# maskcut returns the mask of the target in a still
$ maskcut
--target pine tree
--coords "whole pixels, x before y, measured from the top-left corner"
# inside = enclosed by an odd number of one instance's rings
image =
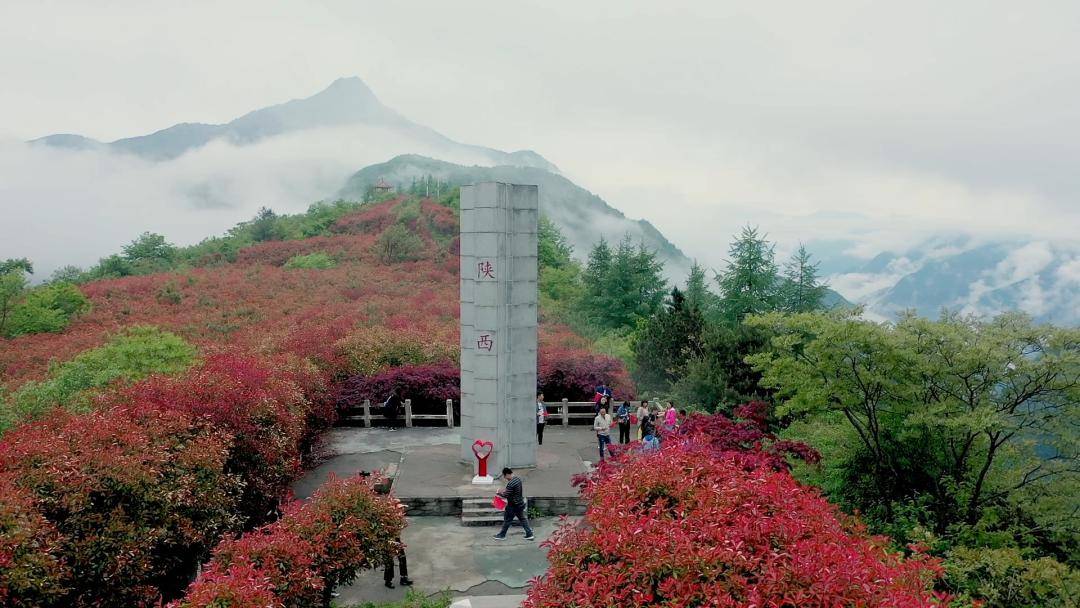
[[[687,306],[699,310],[706,319],[710,319],[716,313],[718,306],[718,297],[708,289],[706,272],[702,266],[695,260],[692,265],[688,277],[684,294]]]
[[[702,354],[702,337],[705,327],[705,321],[699,309],[690,306],[682,292],[676,286],[671,292],[664,308],[641,325],[632,342],[632,348],[636,365],[636,379],[641,389],[666,393],[685,371],[688,362]]]
[[[746,316],[776,310],[779,302],[778,285],[778,271],[774,258],[774,245],[766,240],[755,227],[746,226],[730,247],[728,268],[717,279],[721,292],[721,310],[724,320],[732,324],[741,322]]]
[[[822,308],[822,301],[826,294],[827,287],[818,280],[818,262],[811,262],[811,256],[807,251],[804,245],[800,244],[799,248],[785,266],[785,280],[783,288],[783,310],[794,313],[814,311]]]
[[[639,319],[648,318],[660,309],[666,289],[666,282],[662,275],[663,265],[657,258],[654,252],[641,245],[635,248],[630,238],[626,236],[613,251],[603,238],[590,253],[583,276],[585,283],[585,295],[581,307],[595,325],[605,329],[634,328]]]
[[[612,251],[606,240],[602,238],[590,251],[583,275],[586,297],[591,299],[604,297],[605,284],[611,271],[612,257]]]

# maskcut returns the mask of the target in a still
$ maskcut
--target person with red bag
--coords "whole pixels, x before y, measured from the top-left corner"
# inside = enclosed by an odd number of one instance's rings
[[[522,478],[515,476],[511,468],[507,467],[502,470],[502,476],[506,481],[506,486],[497,492],[497,496],[505,501],[503,526],[499,532],[492,537],[496,540],[505,540],[508,531],[514,519],[519,519],[525,532],[524,540],[531,541],[536,539],[529,524],[526,512],[527,505],[524,495]]]
[[[636,420],[632,420],[633,423],[637,424],[638,428],[638,440],[644,439],[645,434],[643,431],[644,424],[650,413],[648,400],[642,400],[637,409],[636,416]]]

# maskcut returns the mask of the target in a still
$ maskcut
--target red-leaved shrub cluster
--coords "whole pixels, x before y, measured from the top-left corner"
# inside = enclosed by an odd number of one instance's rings
[[[887,539],[870,536],[857,521],[842,514],[815,491],[799,484],[777,463],[777,455],[764,448],[767,437],[752,438],[755,422],[739,423],[700,416],[689,421],[683,433],[666,437],[662,449],[650,452],[628,451],[604,464],[584,481],[582,493],[588,502],[587,514],[579,524],[566,523],[548,542],[550,570],[534,582],[524,606],[531,608],[560,608],[568,606],[706,606],[718,608],[771,607],[827,608],[845,606],[912,608],[948,605],[948,598],[933,593],[931,584],[942,573],[937,561],[919,554],[906,558],[888,549]],[[729,441],[724,434],[742,435]]]
[[[345,480],[331,480],[319,489],[310,501],[290,503],[279,520],[235,539],[222,542],[214,551],[213,557],[201,575],[189,588],[185,597],[170,604],[170,608],[308,608],[324,604],[335,585],[350,583],[360,570],[379,566],[386,555],[399,551],[399,538],[405,523],[402,506],[395,498],[375,493],[373,485],[380,480],[359,478]]]
[[[15,429],[0,440],[0,485],[14,490],[2,503],[3,519],[17,523],[7,527],[0,523],[0,563],[10,558],[19,570],[0,576],[0,597],[10,596],[12,605],[69,606],[152,606],[178,592],[221,536],[267,520],[299,469],[302,440],[308,435],[308,421],[316,415],[304,393],[319,394],[317,377],[296,362],[223,353],[207,356],[204,362],[178,377],[155,376],[99,399],[99,409],[83,416],[57,410],[41,421]],[[49,551],[35,561],[16,548],[40,541]],[[42,590],[52,590],[49,597],[29,601]],[[33,586],[16,578],[21,577],[38,577]]]
[[[356,407],[362,404],[364,400],[371,400],[373,406],[377,406],[394,390],[403,398],[411,399],[415,413],[445,413],[445,401],[452,398],[457,406],[460,401],[460,369],[458,364],[439,363],[394,367],[370,376],[355,376],[348,379],[342,384],[338,400],[339,408],[344,409]]]

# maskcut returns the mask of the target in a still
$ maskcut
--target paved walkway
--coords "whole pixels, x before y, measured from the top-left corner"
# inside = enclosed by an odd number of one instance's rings
[[[524,541],[521,528],[512,528],[505,542],[491,539],[497,527],[463,527],[459,517],[410,517],[404,535],[411,577],[416,581],[415,589],[429,595],[447,591],[454,598],[477,597],[475,608],[483,606],[516,605],[520,598],[507,597],[522,594],[529,581],[547,570],[546,552],[538,546],[558,527],[560,518],[547,517],[532,521],[538,541]],[[349,477],[360,472],[391,468],[395,474],[394,493],[403,500],[428,501],[435,497],[488,496],[494,493],[494,486],[471,486],[472,466],[460,463],[458,429],[434,427],[396,430],[341,427],[327,432],[318,452],[322,463],[296,482],[292,488],[298,498],[307,498],[332,474]],[[525,481],[526,496],[577,497],[576,489],[570,485],[570,477],[585,470],[596,457],[595,436],[588,427],[551,427],[545,433],[545,443],[538,451],[538,467],[520,471]],[[338,589],[338,605],[399,600],[405,597],[405,589],[388,590],[382,585],[382,569],[363,573],[352,585]],[[479,596],[505,596],[503,600]]]
[[[537,537],[537,541],[524,541],[521,528],[512,528],[505,541],[496,541],[490,537],[498,528],[462,526],[457,517],[412,517],[402,538],[406,545],[410,577],[415,580],[415,589],[428,595],[448,591],[454,597],[522,594],[529,581],[545,572],[548,565],[545,551],[539,547],[539,542],[546,540],[559,524],[559,518],[541,518],[531,522]],[[406,591],[400,587],[390,590],[383,586],[382,573],[380,569],[363,573],[353,584],[338,589],[337,603],[345,605],[366,602],[387,602],[404,599]]]

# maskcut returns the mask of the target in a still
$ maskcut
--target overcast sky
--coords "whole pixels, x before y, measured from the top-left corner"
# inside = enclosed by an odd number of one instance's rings
[[[567,175],[633,217],[648,218],[689,254],[718,264],[730,231],[752,221],[785,243],[858,235],[868,248],[901,246],[919,232],[949,229],[1069,239],[1080,227],[1080,2],[629,2],[317,1],[187,2],[128,1],[64,2],[5,0],[0,5],[0,136],[24,140],[58,132],[78,133],[105,140],[147,133],[182,121],[225,122],[253,109],[315,93],[340,76],[362,77],[386,105],[459,141],[511,150],[534,149],[562,168]],[[34,201],[0,200],[7,220]],[[19,168],[0,159],[0,179]]]

